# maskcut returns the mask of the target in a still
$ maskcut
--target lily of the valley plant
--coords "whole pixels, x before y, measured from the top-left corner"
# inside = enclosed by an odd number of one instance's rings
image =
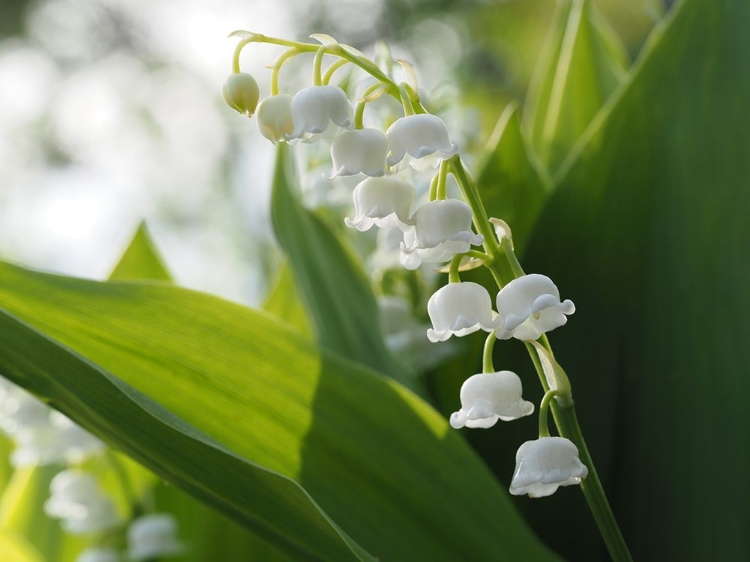
[[[534,405],[523,399],[522,377],[508,370],[498,370],[493,363],[493,345],[497,339],[515,339],[524,342],[545,393],[538,409],[539,431],[537,438],[528,440],[519,447],[509,493],[537,498],[554,494],[560,486],[580,485],[614,560],[630,560],[630,555],[610,509],[576,418],[570,381],[555,359],[546,333],[564,326],[576,308],[571,300],[564,299],[552,279],[540,273],[525,274],[514,253],[510,227],[499,218],[490,218],[447,126],[440,117],[429,113],[421,100],[414,73],[409,64],[399,61],[404,79],[400,81],[355,50],[326,36],[313,36],[320,44],[289,41],[243,31],[232,34],[241,39],[234,54],[233,70],[222,90],[228,106],[249,117],[255,113],[260,91],[253,77],[240,71],[239,58],[243,47],[256,42],[275,44],[285,48],[272,67],[270,94],[256,109],[259,131],[272,142],[330,142],[332,169],[325,179],[356,175],[363,178],[353,191],[354,215],[346,219],[346,226],[363,232],[373,227],[395,229],[401,264],[405,269],[434,268],[448,274],[448,283],[432,295],[426,308],[433,326],[425,331],[430,342],[441,342],[482,330],[488,333],[484,351],[482,373],[468,373],[460,393],[460,409],[449,418],[453,428],[490,428],[535,413]],[[302,53],[314,53],[311,84],[292,96],[279,93],[279,72],[285,63]],[[402,115],[396,115],[385,131],[364,125],[366,107],[385,95],[400,101]],[[368,76],[353,104],[342,87],[331,84],[337,70],[349,64],[358,67]],[[478,264],[489,269],[496,285],[494,297],[483,285],[461,281],[461,272]],[[448,198],[448,177],[453,176],[463,198]],[[414,183],[429,180],[429,189],[422,201],[417,198]],[[559,436],[550,436],[547,417],[550,410]],[[323,60],[332,61],[324,73]]]

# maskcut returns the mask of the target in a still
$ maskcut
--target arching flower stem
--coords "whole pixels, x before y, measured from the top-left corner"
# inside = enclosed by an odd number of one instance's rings
[[[567,438],[577,446],[581,460],[589,470],[588,478],[581,482],[581,488],[607,548],[614,562],[631,562],[632,558],[610,507],[579,426],[572,398],[561,400],[551,400],[557,393],[553,390],[548,402],[560,436]],[[484,250],[492,258],[492,262],[486,264],[499,288],[524,274],[508,238],[503,238],[502,242],[498,242],[476,186],[465,170],[459,156],[457,155],[448,160],[452,172],[455,177],[465,199],[472,209],[474,224],[478,233],[484,236]],[[546,395],[551,391],[536,349],[532,343],[527,342],[526,346]],[[548,338],[543,334],[538,341],[543,348],[552,353]]]
[[[440,166],[438,176],[438,180],[436,194],[436,199],[447,199],[447,177],[449,169],[449,165],[447,160],[442,160]]]
[[[346,64],[347,64],[351,61],[344,59],[339,59],[331,64],[327,69],[323,75],[322,80],[323,85],[328,85],[334,73],[340,68]]]
[[[456,254],[451,260],[449,270],[449,283],[460,283],[459,267],[464,254]]]
[[[365,89],[360,98],[355,109],[354,122],[355,129],[363,129],[363,116],[366,105],[371,101],[370,96],[383,86],[379,83],[376,83]],[[336,62],[341,62],[348,63],[343,58]],[[324,76],[324,82],[326,82]]]
[[[313,85],[318,86],[323,86],[322,77],[322,63],[323,57],[328,49],[327,45],[321,45],[315,53],[313,64]]]
[[[284,63],[301,52],[298,48],[290,48],[282,53],[275,61],[272,69],[270,81],[270,95],[274,96],[279,94],[279,76],[280,70]]]
[[[483,362],[482,373],[491,373],[495,372],[493,360],[493,355],[494,345],[497,340],[496,331],[492,330],[488,335],[485,342],[483,350]]]
[[[429,196],[428,201],[433,201],[437,199],[437,190],[439,178],[439,173],[432,178],[429,190]]]
[[[548,412],[551,400],[555,397],[561,394],[559,390],[550,390],[546,391],[540,404],[539,413],[539,437],[549,437],[550,433],[548,423]]]
[[[400,83],[398,86],[400,96],[400,100],[403,106],[404,110],[404,115],[407,116],[414,115],[415,113],[414,106],[412,102],[411,97],[408,91],[406,83]]]

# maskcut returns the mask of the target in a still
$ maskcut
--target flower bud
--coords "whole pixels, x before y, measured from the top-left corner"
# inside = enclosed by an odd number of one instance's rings
[[[292,96],[285,94],[271,96],[261,101],[257,111],[257,119],[259,130],[263,136],[275,144],[279,142],[288,140],[291,136],[294,129],[294,124],[292,119],[291,108]]]
[[[525,442],[517,451],[515,472],[510,487],[510,493],[514,495],[522,495],[527,494],[533,498],[549,496],[555,492],[560,486],[577,485],[588,475],[588,468],[579,460],[579,453],[576,445],[569,440],[561,437],[540,437],[539,439]]]
[[[381,178],[368,178],[358,184],[355,189],[353,195],[355,214],[354,219],[346,218],[344,223],[350,228],[354,228],[360,231],[367,231],[374,225],[380,228],[400,227],[403,231],[409,227],[408,223],[411,209],[415,199],[415,191],[410,183],[394,177],[385,177]]]
[[[461,409],[451,415],[450,422],[451,426],[457,429],[464,427],[475,428],[488,428],[494,426],[498,420],[509,421],[532,414],[534,410],[534,404],[522,399],[522,384],[520,379],[513,371],[500,371],[493,373],[485,373],[473,375],[463,383],[460,393]]]
[[[227,79],[222,89],[222,95],[225,101],[231,108],[244,115],[251,117],[255,111],[260,95],[258,84],[252,76],[246,73],[233,73]]]

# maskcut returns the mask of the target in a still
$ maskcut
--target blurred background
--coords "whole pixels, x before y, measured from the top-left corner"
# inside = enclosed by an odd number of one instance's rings
[[[33,267],[86,277],[104,278],[141,220],[145,218],[171,270],[181,284],[252,304],[262,300],[275,253],[270,227],[268,198],[273,147],[259,135],[255,121],[242,119],[223,104],[220,94],[236,40],[226,38],[233,29],[248,29],[271,35],[302,39],[315,32],[326,32],[371,54],[376,40],[388,40],[395,55],[415,63],[424,89],[450,89],[461,107],[470,141],[481,147],[509,100],[524,101],[532,71],[556,6],[555,0],[464,1],[390,0],[257,1],[137,0],[3,0],[0,4],[0,257]],[[632,60],[638,53],[648,33],[666,9],[659,0],[599,0],[595,3],[624,43]],[[257,45],[243,50],[242,69],[255,75],[267,96],[269,71],[264,68],[281,50]],[[303,77],[281,74],[293,86],[301,86]]]

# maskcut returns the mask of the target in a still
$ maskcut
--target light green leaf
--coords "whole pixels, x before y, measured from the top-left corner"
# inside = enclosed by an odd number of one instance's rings
[[[126,250],[109,276],[109,280],[147,279],[159,281],[171,281],[171,277],[157,251],[151,239],[145,222],[141,222],[134,236]]]
[[[416,386],[415,375],[395,359],[385,345],[381,329],[377,304],[368,280],[350,249],[312,212],[304,208],[295,197],[296,181],[288,145],[279,143],[273,187],[271,216],[277,238],[288,259],[303,301],[310,315],[318,341],[322,347],[368,366],[409,386]]]
[[[165,285],[126,283],[98,283],[30,272],[8,265],[0,265],[0,342],[0,369],[15,381],[50,399],[53,405],[171,481],[284,546],[298,558],[313,556],[327,560],[369,560],[359,545],[383,560],[495,560],[498,552],[510,559],[545,560],[552,556],[530,533],[495,480],[455,431],[423,401],[397,383],[328,352],[320,353],[291,329],[265,315],[213,297]]]
[[[532,80],[525,115],[525,123],[529,130],[532,144],[537,151],[544,165],[554,174],[568,153],[610,96],[626,77],[627,53],[617,37],[595,12],[595,8],[589,0],[564,0],[558,3],[557,11]]]
[[[635,559],[696,561],[749,559],[750,497],[750,449],[746,446],[750,417],[750,380],[744,348],[750,339],[750,276],[748,212],[750,208],[750,133],[747,104],[750,94],[750,3],[744,0],[683,0],[654,33],[634,69],[632,80],[599,116],[561,172],[557,189],[547,204],[527,253],[529,269],[549,274],[578,310],[566,327],[551,334],[556,357],[571,378],[581,424]],[[560,532],[573,534],[565,525]]]
[[[275,280],[262,306],[263,310],[281,319],[291,326],[295,327],[302,334],[309,336],[313,333],[308,313],[301,301],[292,270],[288,263],[285,259],[277,269]]]
[[[7,530],[0,530],[0,560],[8,562],[45,562],[43,555],[27,540],[22,536]]]
[[[504,111],[497,124],[478,167],[477,185],[489,215],[506,221],[511,226],[516,252],[521,253],[550,189],[551,181],[539,163],[536,155],[522,133],[516,104],[511,104]]]

